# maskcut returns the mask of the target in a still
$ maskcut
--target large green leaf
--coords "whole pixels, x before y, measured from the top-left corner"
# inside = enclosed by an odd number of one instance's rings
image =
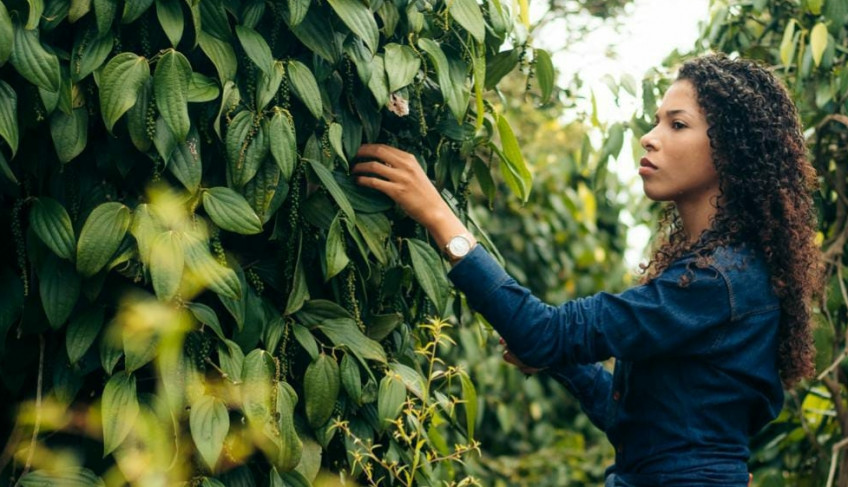
[[[17,95],[13,88],[3,80],[0,80],[0,135],[7,143],[11,149],[13,158],[17,152],[19,141],[19,130],[17,116]]]
[[[38,30],[29,30],[21,26],[14,26],[14,40],[10,57],[10,61],[20,75],[30,82],[48,91],[54,92],[60,90],[61,76],[58,57],[44,49],[40,41]]]
[[[131,211],[124,205],[117,202],[107,202],[96,207],[87,218],[80,233],[77,248],[76,267],[78,272],[85,277],[90,277],[102,269],[110,260],[112,256],[118,248],[132,220]]]
[[[187,101],[191,103],[205,102],[215,100],[220,94],[220,89],[218,85],[213,79],[196,72],[193,72],[191,78],[187,94]]]
[[[76,22],[85,15],[91,10],[91,0],[71,0],[70,6],[68,14],[68,19],[69,23],[74,23]]]
[[[454,79],[459,77],[454,75],[455,72],[462,72],[461,60],[449,60],[439,44],[431,39],[422,37],[418,41],[418,46],[428,54],[435,68],[440,88],[443,96],[449,107],[457,120],[461,122],[464,117],[467,106],[467,101],[464,72],[460,79]]]
[[[180,235],[174,231],[167,231],[158,235],[151,244],[149,263],[151,278],[154,290],[158,298],[166,301],[172,299],[179,287],[182,278],[184,267],[184,254]]]
[[[69,317],[79,297],[81,286],[80,276],[75,272],[72,264],[51,254],[44,262],[39,273],[39,292],[45,313],[52,328],[59,329]]]
[[[391,223],[387,217],[381,213],[371,214],[361,213],[357,215],[356,227],[363,237],[368,247],[380,263],[384,265],[388,264],[388,255],[386,249],[386,243],[391,233]]]
[[[226,338],[221,327],[221,325],[216,313],[212,308],[201,303],[188,303],[187,306],[190,311],[199,322],[210,327],[217,336],[222,340]]]
[[[14,173],[8,163],[5,156],[1,150],[0,153],[0,171],[11,181],[16,184],[20,184],[16,177]]]
[[[192,68],[184,55],[174,50],[169,50],[158,60],[154,75],[154,89],[156,104],[162,117],[176,138],[177,142],[184,142],[191,126],[188,111],[188,89],[192,74]]]
[[[184,19],[180,0],[156,0],[156,11],[157,17],[162,28],[174,48],[178,45],[182,37],[184,28]]]
[[[36,199],[30,211],[29,218],[30,226],[39,238],[58,256],[69,260],[74,258],[76,247],[76,241],[70,217],[65,208],[57,201],[51,198],[43,196]]]
[[[301,260],[302,242],[302,237],[298,233],[298,243],[295,268],[293,274],[291,290],[287,299],[285,309],[283,314],[288,315],[292,314],[300,310],[303,305],[310,297],[307,285],[304,266]]]
[[[124,326],[122,332],[121,338],[125,359],[124,363],[126,371],[130,373],[134,372],[153,360],[159,352],[159,346],[161,342],[159,333],[156,330],[149,327],[142,327]]]
[[[347,267],[350,261],[346,253],[344,241],[344,235],[341,224],[339,212],[334,219],[328,231],[326,245],[326,271],[325,280],[329,280]]]
[[[55,111],[50,117],[50,130],[56,152],[59,160],[64,163],[68,162],[74,159],[85,149],[88,138],[88,111],[86,107],[74,108],[69,116],[60,110]]]
[[[115,450],[126,438],[133,428],[139,412],[139,406],[136,389],[136,380],[134,376],[122,370],[111,377],[107,383],[103,391],[101,410],[103,433],[104,457]]]
[[[297,152],[295,128],[290,118],[283,110],[275,109],[268,125],[268,134],[271,154],[278,166],[282,172],[284,178],[288,181],[291,177],[296,165],[298,156]]]
[[[312,0],[287,0],[289,16],[287,20],[290,27],[296,27],[306,16]]]
[[[248,27],[241,25],[237,25],[235,29],[239,40],[247,56],[264,72],[270,76],[274,62],[271,51],[264,37],[256,31]]]
[[[106,34],[111,28],[111,26],[114,21],[117,10],[117,2],[113,0],[93,0],[96,21],[98,33],[102,35]]]
[[[340,374],[338,365],[334,358],[322,353],[309,364],[304,375],[304,394],[305,410],[308,422],[314,428],[320,427],[330,419],[340,390]]]
[[[441,259],[433,248],[423,241],[415,239],[407,239],[408,246],[413,267],[416,278],[428,297],[436,307],[438,314],[446,311],[449,286]]]
[[[93,26],[87,29],[80,29],[75,40],[72,55],[72,59],[76,61],[71,63],[71,80],[75,83],[77,83],[103,65],[112,49],[114,44],[114,38],[111,32],[107,32],[101,36]]]
[[[452,17],[464,28],[471,34],[478,43],[485,43],[486,24],[479,5],[476,0],[452,0],[449,4],[449,11]]]
[[[507,119],[501,115],[497,115],[497,127],[501,142],[502,147],[501,168],[501,172],[505,180],[515,194],[524,202],[528,200],[532,184],[532,176],[527,166],[522,154],[517,140]]]
[[[66,336],[66,349],[71,364],[77,363],[85,354],[94,342],[101,330],[104,319],[104,311],[101,307],[96,307],[76,317],[69,323]]]
[[[137,102],[139,90],[150,76],[149,66],[146,59],[130,52],[126,52],[117,55],[110,60],[104,68],[100,76],[100,85],[99,93],[101,110],[106,128],[111,132],[114,125],[119,118]]]
[[[816,66],[820,64],[824,53],[828,43],[828,31],[825,23],[819,22],[812,28],[810,35],[810,45],[812,56]]]
[[[468,438],[474,438],[475,427],[476,423],[478,406],[477,396],[477,392],[471,379],[463,370],[459,372],[463,400],[466,413],[466,433]]]
[[[124,2],[124,6],[122,14],[121,22],[125,24],[129,24],[135,21],[152,5],[154,0],[133,0]]]
[[[323,15],[313,8],[307,14],[300,23],[295,26],[291,26],[292,33],[310,50],[332,64],[337,63],[340,57],[340,48],[335,39],[335,33],[332,29],[332,26]]]
[[[553,90],[554,84],[554,68],[550,54],[545,49],[534,49],[535,61],[535,72],[541,91],[541,97],[543,103],[548,101]]]
[[[274,375],[276,370],[273,359],[266,351],[259,349],[254,349],[244,359],[242,382],[242,407],[248,422],[262,430],[262,425],[272,422],[272,396]]]
[[[147,121],[149,104],[151,103],[153,94],[153,81],[149,75],[139,88],[136,101],[127,113],[127,127],[132,143],[139,151],[146,152],[150,147],[152,143],[152,139],[148,131]]]
[[[219,457],[230,426],[229,415],[226,407],[222,401],[214,397],[205,396],[191,406],[189,422],[192,438],[201,457],[210,469],[214,470]]]
[[[256,110],[261,111],[273,100],[279,89],[281,83],[285,74],[285,67],[283,61],[274,61],[271,68],[268,72],[263,71],[259,71],[257,75],[256,94]]]
[[[315,118],[321,119],[323,114],[323,108],[321,96],[316,80],[311,70],[305,65],[299,61],[295,60],[290,60],[287,67],[288,76],[295,94],[300,98]]]
[[[362,39],[369,48],[372,54],[376,52],[379,41],[379,32],[376,21],[370,9],[365,4],[358,0],[328,0],[328,2],[337,14],[353,33]]]
[[[0,1],[0,67],[7,62],[11,54],[14,40],[14,29],[12,21],[8,11],[4,3]]]
[[[202,199],[204,208],[212,220],[220,227],[225,230],[246,235],[259,233],[263,230],[261,221],[244,197],[227,187],[215,187],[203,191]]]
[[[226,139],[225,143],[227,152],[230,175],[235,186],[239,187],[243,186],[253,178],[270,150],[268,137],[265,132],[265,124],[257,121],[257,115],[251,111],[245,110],[235,115],[227,128]]]
[[[394,202],[387,196],[383,193],[373,189],[367,188],[357,184],[349,177],[339,172],[334,172],[333,176],[353,208],[358,213],[376,213],[388,211],[394,206]]]
[[[207,286],[217,294],[235,299],[242,296],[242,286],[236,273],[231,269],[223,265],[213,258],[208,248],[208,243],[186,234],[183,241],[185,250],[185,264],[200,280],[202,285]]]
[[[196,192],[200,184],[202,175],[201,142],[195,127],[192,127],[185,141],[177,144],[171,155],[168,165],[169,169],[174,175],[192,194]]]
[[[382,363],[386,363],[387,358],[383,347],[377,342],[367,337],[359,328],[354,320],[350,318],[323,319],[316,327],[320,330],[337,346],[346,348],[352,353],[363,359],[373,360]]]
[[[498,53],[487,60],[486,69],[486,74],[484,86],[487,90],[493,89],[500,81],[503,77],[515,69],[519,62],[520,58],[519,49],[510,49]]]
[[[218,73],[219,78],[222,84],[235,79],[238,64],[234,49],[230,44],[204,32],[201,32],[198,39],[201,49],[212,62]]]
[[[393,43],[384,46],[385,53],[384,58],[385,65],[392,68],[385,71],[388,77],[389,92],[394,92],[410,84],[414,79],[420,68],[421,60],[413,49],[407,46]]]
[[[329,169],[328,169],[318,161],[308,160],[310,166],[318,177],[325,189],[330,193],[334,200],[339,206],[349,220],[355,222],[355,214],[353,208],[344,192],[338,184]]]
[[[403,405],[406,399],[406,387],[401,379],[394,374],[387,374],[380,382],[377,405],[378,410],[377,415],[379,422],[379,429],[382,431],[400,415]]]
[[[384,56],[380,53],[372,58],[368,69],[371,75],[368,81],[367,85],[373,96],[378,106],[382,107],[387,104],[390,95],[387,82]]]

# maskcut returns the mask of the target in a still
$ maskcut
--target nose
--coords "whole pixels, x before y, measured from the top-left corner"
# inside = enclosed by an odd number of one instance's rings
[[[658,143],[656,135],[654,134],[656,127],[654,128],[640,138],[640,145],[648,152],[652,151],[656,151],[658,147]]]

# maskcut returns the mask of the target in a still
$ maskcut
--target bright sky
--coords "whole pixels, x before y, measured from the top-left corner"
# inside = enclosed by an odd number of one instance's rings
[[[624,94],[620,99],[621,106],[615,106],[612,94],[601,79],[608,74],[618,81],[624,73],[633,76],[639,86],[644,74],[653,67],[658,67],[666,56],[676,48],[683,52],[691,49],[698,36],[699,23],[709,19],[709,0],[636,0],[626,8],[623,23],[617,31],[610,25],[601,26],[577,43],[565,47],[562,33],[567,27],[562,20],[551,22],[543,31],[535,33],[534,43],[553,52],[553,60],[563,82],[578,74],[584,81],[585,97],[589,99],[589,90],[594,91],[598,104],[599,115],[602,120],[616,120],[628,118],[637,106],[637,101]],[[652,231],[644,225],[634,226],[632,216],[624,214],[621,222],[630,226],[628,233],[628,249],[624,256],[630,269],[635,269],[642,259]],[[621,180],[629,185],[634,193],[641,193],[641,183],[630,148],[631,142],[628,136],[618,161],[610,161],[609,169],[619,174]],[[531,17],[539,19],[546,7],[545,2],[531,2]]]

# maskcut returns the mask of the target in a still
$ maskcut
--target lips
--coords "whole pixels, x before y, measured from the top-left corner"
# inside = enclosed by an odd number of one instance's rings
[[[643,157],[640,161],[640,167],[644,167],[656,170],[657,169],[658,169],[650,160],[645,157]]]

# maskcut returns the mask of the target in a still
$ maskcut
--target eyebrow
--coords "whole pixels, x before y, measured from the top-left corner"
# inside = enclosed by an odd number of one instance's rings
[[[665,112],[666,116],[671,117],[681,114],[690,114],[684,109],[672,109],[674,110],[669,110]],[[654,116],[655,120],[659,118],[660,112],[656,112]]]

